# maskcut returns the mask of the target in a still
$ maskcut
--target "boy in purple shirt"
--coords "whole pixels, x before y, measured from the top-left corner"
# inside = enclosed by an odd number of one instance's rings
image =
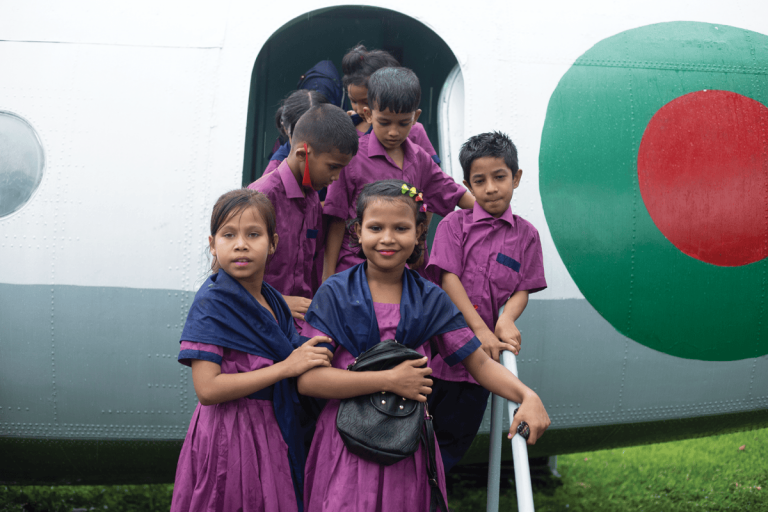
[[[517,150],[511,140],[502,133],[494,132],[473,136],[462,147],[459,158],[464,174],[464,184],[474,195],[476,202],[473,209],[451,212],[438,226],[427,271],[429,278],[444,289],[456,305],[490,357],[498,361],[501,350],[509,350],[517,354],[521,346],[521,335],[514,323],[526,307],[529,294],[546,288],[541,245],[537,230],[527,221],[512,213],[510,205],[514,189],[519,186],[523,171],[518,168]],[[462,458],[479,429],[488,399],[488,392],[478,384],[460,364],[450,368],[438,355],[433,358],[433,387],[428,399],[446,473]],[[503,305],[504,314],[498,314]]]
[[[420,84],[415,74],[407,68],[382,68],[371,75],[368,85],[368,107],[364,107],[364,112],[372,126],[372,133],[361,136],[358,154],[341,172],[339,179],[329,187],[323,213],[332,216],[327,239],[323,275],[323,281],[333,274],[363,261],[354,255],[349,246],[350,233],[345,227],[346,220],[355,218],[357,196],[366,184],[385,179],[396,179],[411,183],[422,193],[430,218],[432,212],[445,216],[457,206],[470,209],[474,203],[473,196],[444,173],[433,159],[421,148],[409,140],[408,136],[421,111],[418,107],[421,94]]]
[[[264,193],[272,203],[276,212],[278,242],[276,250],[268,262],[263,279],[282,294],[292,313],[300,332],[306,312],[313,296],[312,277],[315,257],[321,243],[322,211],[317,192],[337,179],[342,168],[348,164],[358,150],[358,138],[354,126],[345,112],[332,104],[321,104],[308,110],[293,127],[292,148],[288,156],[275,171],[262,177],[247,187]]]

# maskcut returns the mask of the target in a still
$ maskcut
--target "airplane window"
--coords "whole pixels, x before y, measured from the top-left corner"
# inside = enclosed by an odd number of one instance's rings
[[[44,164],[44,152],[38,136],[34,129],[27,121],[16,115],[9,112],[0,111],[0,219],[18,210],[29,201],[42,179]]]

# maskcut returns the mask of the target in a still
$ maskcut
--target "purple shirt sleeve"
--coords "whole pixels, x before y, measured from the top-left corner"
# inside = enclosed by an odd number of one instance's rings
[[[417,152],[418,164],[421,171],[419,175],[423,176],[420,191],[423,191],[424,199],[427,204],[427,210],[445,217],[454,210],[466,190],[463,186],[458,184],[449,176],[422,150]]]
[[[178,358],[179,362],[187,366],[191,366],[191,361],[194,359],[209,361],[221,365],[224,351],[222,347],[215,345],[186,341],[182,341]]]
[[[443,359],[449,366],[453,366],[461,362],[481,346],[480,342],[475,336],[471,329],[466,327],[452,331],[433,337],[433,346],[437,348],[438,352]]]
[[[353,185],[350,181],[350,172],[355,163],[355,156],[350,163],[342,169],[339,175],[339,179],[328,186],[327,193],[323,209],[323,214],[334,216],[342,219],[347,220],[352,203],[350,199],[350,191],[353,190]]]
[[[543,257],[540,239],[538,232],[534,229],[531,239],[526,247],[524,252],[523,265],[520,271],[522,279],[516,290],[527,290],[531,293],[537,292],[547,287],[543,265]]]
[[[423,148],[430,157],[431,157],[437,154],[429,139],[425,129],[422,124],[417,122],[414,125],[408,137],[413,143]]]
[[[272,172],[277,169],[280,165],[282,161],[278,160],[270,160],[264,171],[262,175],[266,175]]]
[[[429,279],[437,285],[442,287],[442,271],[450,272],[458,276],[462,276],[462,257],[463,253],[462,234],[459,224],[459,217],[458,212],[453,212],[441,221],[438,225],[431,250],[429,263],[427,267],[427,274]]]

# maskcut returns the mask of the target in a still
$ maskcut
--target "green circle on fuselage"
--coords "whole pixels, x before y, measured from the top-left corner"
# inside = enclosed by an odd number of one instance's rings
[[[729,26],[692,22],[671,22],[635,28],[601,41],[579,58],[563,77],[550,99],[543,131],[540,154],[540,187],[546,219],[559,253],[579,289],[600,314],[621,333],[646,346],[671,355],[690,359],[725,361],[761,356],[768,353],[768,258],[743,266],[726,267],[711,265],[685,255],[664,237],[647,212],[638,186],[637,153],[645,128],[657,110],[676,98],[692,92],[707,90],[731,91],[768,105],[768,36]],[[766,189],[766,239],[768,245],[768,193]],[[768,118],[762,125],[768,138]]]

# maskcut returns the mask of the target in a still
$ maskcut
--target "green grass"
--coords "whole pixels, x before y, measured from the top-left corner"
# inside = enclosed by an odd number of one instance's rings
[[[561,456],[557,463],[562,479],[541,475],[534,480],[534,498],[537,511],[597,512],[604,511],[717,511],[724,510],[758,512],[768,511],[768,429],[758,430],[685,441]],[[109,511],[168,511],[173,487],[169,484],[122,486],[0,486],[0,511],[70,512],[74,509]],[[484,511],[486,496],[485,488],[466,480],[455,483],[448,502],[455,512]],[[507,486],[501,496],[501,511],[517,510],[514,488]]]
[[[534,479],[534,500],[537,511],[599,512],[630,511],[719,511],[723,510],[756,512],[768,511],[768,428],[739,433],[661,444],[567,455],[558,458],[558,471],[563,478],[546,477]],[[457,512],[485,510],[486,490],[458,485],[448,504]],[[510,487],[504,491],[500,499],[500,511],[517,511],[515,491]]]

